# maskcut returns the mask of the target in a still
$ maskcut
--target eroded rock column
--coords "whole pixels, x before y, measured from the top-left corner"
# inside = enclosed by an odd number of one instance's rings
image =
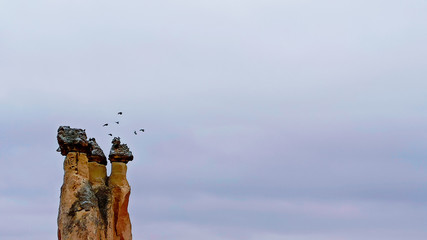
[[[108,179],[107,174],[107,161],[103,151],[99,146],[94,138],[90,138],[89,141],[90,150],[89,159],[88,166],[89,164],[89,181],[91,185],[98,202],[98,207],[101,217],[99,220],[102,224],[102,229],[106,238],[109,239],[108,236],[112,236],[114,232],[108,226],[108,221],[111,210],[111,192],[107,184]]]
[[[58,130],[57,140],[60,146],[58,150],[62,155],[66,156],[64,162],[64,181],[61,190],[60,202],[58,218],[58,239],[63,240],[74,240],[105,239],[105,229],[104,224],[99,220],[102,219],[98,206],[98,200],[93,190],[89,180],[90,176],[87,153],[89,153],[89,145],[85,131],[81,129],[77,129],[66,126],[61,126]]]
[[[133,156],[127,145],[120,142],[120,138],[114,138],[112,142],[112,146],[110,151],[109,158],[112,168],[108,183],[111,193],[111,197],[112,217],[109,222],[111,228],[113,229],[114,233],[112,240],[128,240],[132,239],[130,217],[129,219],[128,206],[129,198],[131,189],[126,177],[128,160],[129,161],[133,160]]]

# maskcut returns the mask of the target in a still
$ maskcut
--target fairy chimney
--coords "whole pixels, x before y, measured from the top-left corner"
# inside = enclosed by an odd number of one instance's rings
[[[106,168],[107,162],[106,157],[94,138],[88,140],[86,134],[85,130],[74,128],[67,126],[61,126],[58,130],[57,138],[59,146],[58,151],[65,157],[64,164],[64,178],[61,190],[58,218],[58,240],[132,240],[130,217],[127,209],[129,201],[130,191],[130,187],[126,178],[127,162],[133,160],[133,156],[126,144],[121,144],[120,138],[113,139],[113,145],[110,152],[109,159],[112,165],[111,175],[108,177]]]
[[[127,171],[127,163],[133,160],[133,155],[126,144],[121,144],[120,137],[115,137],[112,141],[112,145],[109,156],[112,168],[108,183],[112,194],[112,208],[118,210],[113,213],[114,215],[112,223],[115,230],[114,240],[130,239],[132,238],[131,229],[131,225],[128,210],[128,203],[131,189],[126,177]]]

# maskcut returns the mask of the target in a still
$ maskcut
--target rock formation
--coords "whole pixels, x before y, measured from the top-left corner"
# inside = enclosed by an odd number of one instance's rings
[[[61,190],[60,202],[58,218],[58,240],[132,240],[130,217],[127,210],[128,206],[130,191],[130,187],[126,178],[127,162],[133,160],[133,156],[126,144],[121,144],[120,138],[114,138],[109,157],[112,165],[112,169],[110,177],[107,176],[106,164],[107,165],[106,157],[94,138],[88,140],[84,130],[61,126],[58,130],[58,135],[57,137],[59,145],[58,151],[65,156],[64,167],[64,180]]]
[[[127,168],[127,162],[133,160],[133,156],[127,145],[120,142],[120,138],[114,138],[112,142],[113,144],[110,151],[109,158],[112,168],[111,174],[108,181],[108,185],[112,194],[112,201],[113,217],[111,222],[114,232],[114,240],[124,240],[132,238],[131,231],[131,225],[129,215],[127,211],[130,193],[130,186],[126,178]]]

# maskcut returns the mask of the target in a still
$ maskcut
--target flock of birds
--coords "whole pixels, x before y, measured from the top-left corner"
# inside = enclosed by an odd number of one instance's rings
[[[105,127],[109,126],[109,123],[105,123],[104,125],[103,123],[103,127]],[[138,130],[141,132],[145,132],[145,130],[141,128],[141,129]],[[118,115],[123,115],[123,112],[118,112]],[[136,135],[139,133],[135,130],[134,133]],[[115,121],[116,124],[119,124],[119,121]],[[114,136],[110,133],[107,135],[112,136]]]

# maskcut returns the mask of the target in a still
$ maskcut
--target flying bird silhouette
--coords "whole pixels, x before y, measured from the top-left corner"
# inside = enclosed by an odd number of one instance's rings
[[[138,130],[144,132],[146,130],[143,129]]]
[[[110,134],[107,135],[112,136],[111,132]]]
[[[134,134],[137,135],[137,133],[138,132],[134,131]]]
[[[119,124],[119,121],[114,122],[117,124]]]
[[[123,113],[122,112],[118,112],[118,115],[122,115]]]
[[[107,123],[103,125],[104,127],[109,125],[107,124],[109,123]]]

